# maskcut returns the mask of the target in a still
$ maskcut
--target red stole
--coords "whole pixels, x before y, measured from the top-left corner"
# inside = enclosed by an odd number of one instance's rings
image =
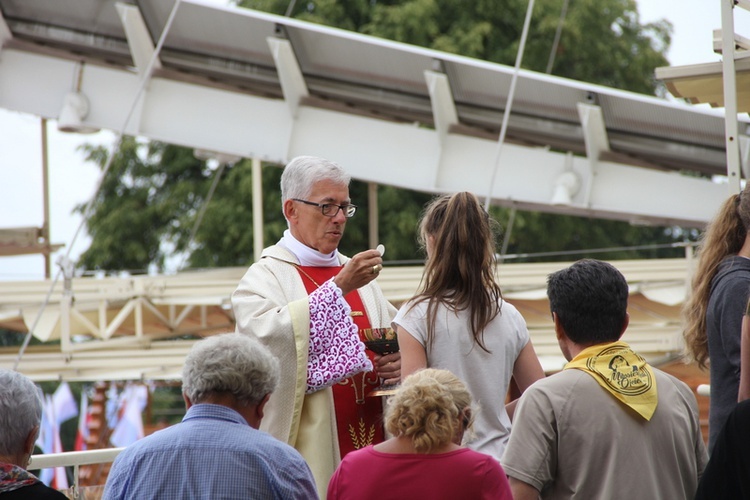
[[[380,382],[375,372],[362,372],[332,386],[340,451],[342,459],[348,452],[384,441],[384,434],[382,416],[382,397],[365,397],[370,391],[379,386]],[[308,294],[317,289],[320,284],[337,275],[342,267],[321,267],[299,266],[300,274]],[[360,329],[372,327],[359,293],[355,290],[344,297],[351,308],[353,322]],[[367,356],[373,361],[374,354],[367,349]]]

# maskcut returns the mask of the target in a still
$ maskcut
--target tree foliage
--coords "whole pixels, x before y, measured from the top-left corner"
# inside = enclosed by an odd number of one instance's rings
[[[113,270],[164,269],[168,258],[186,254],[188,267],[204,267],[246,265],[252,260],[252,181],[250,161],[244,160],[226,168],[192,242],[189,238],[197,217],[205,202],[216,170],[194,157],[189,149],[156,142],[146,143],[125,137],[96,199],[86,225],[93,241],[79,262],[79,267]],[[504,64],[514,64],[528,0],[311,0],[303,2],[284,0],[243,0],[239,5],[282,15],[292,6],[291,17]],[[649,94],[658,90],[653,78],[654,67],[668,64],[664,55],[669,46],[671,27],[667,21],[641,25],[634,0],[570,0],[552,70],[556,75]],[[674,228],[643,228],[616,221],[597,221],[553,214],[518,212],[509,241],[508,253],[532,253],[674,242],[697,235]],[[429,195],[379,185],[378,189],[380,240],[388,249],[387,260],[419,259],[416,243],[416,220]],[[564,0],[537,0],[523,64],[526,69],[545,71]],[[264,244],[276,242],[287,225],[281,214],[279,183],[281,169],[273,165],[263,165]],[[352,201],[360,207],[356,216],[349,221],[341,250],[350,255],[368,247],[367,185],[354,181],[351,187]],[[620,251],[598,256],[604,258],[679,256],[682,250],[661,249],[644,251]],[[88,146],[88,158],[102,166],[106,163],[107,150]],[[494,207],[491,212],[504,225],[508,224],[510,210]]]
[[[97,268],[112,270],[146,270],[150,265],[162,270],[165,257],[162,243],[163,239],[169,240],[184,227],[182,223],[191,212],[200,197],[207,178],[205,166],[193,156],[190,150],[167,145],[156,142],[144,143],[129,137],[124,137],[115,153],[111,166],[100,187],[86,222],[92,243],[79,259],[79,265],[90,269]],[[102,147],[86,146],[88,160],[98,163],[102,167],[106,164],[108,151]],[[76,210],[83,214],[85,207],[79,206]]]

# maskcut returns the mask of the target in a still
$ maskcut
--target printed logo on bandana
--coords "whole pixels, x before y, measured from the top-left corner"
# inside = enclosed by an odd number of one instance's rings
[[[599,374],[611,390],[627,396],[635,396],[643,394],[650,390],[653,384],[652,376],[649,370],[645,369],[646,365],[646,360],[633,351],[623,351],[622,346],[612,346],[587,359],[586,364],[588,369]],[[627,358],[619,353],[626,354]]]

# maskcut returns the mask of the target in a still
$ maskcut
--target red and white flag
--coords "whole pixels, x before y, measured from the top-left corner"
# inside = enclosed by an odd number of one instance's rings
[[[144,437],[142,413],[146,406],[148,399],[148,388],[143,385],[133,385],[126,387],[121,396],[119,412],[120,417],[113,430],[110,441],[115,447],[125,447]]]
[[[65,467],[54,467],[54,474],[51,487],[58,490],[63,490],[69,487],[67,476]],[[53,453],[60,453],[64,452],[60,438],[59,423],[55,425],[53,440]]]
[[[40,431],[36,444],[41,450],[43,454],[53,453],[54,445],[55,425],[54,420],[54,407],[51,396],[45,395],[43,407],[42,418],[40,425]],[[39,478],[47,487],[51,484],[54,474],[53,469],[41,469]]]
[[[78,415],[78,407],[67,382],[62,382],[52,396],[47,395],[44,402],[42,420],[40,424],[40,433],[37,443],[44,454],[64,452],[60,437],[60,427],[61,423]],[[45,484],[59,490],[69,488],[65,467],[56,467],[56,468],[42,470],[40,478]]]

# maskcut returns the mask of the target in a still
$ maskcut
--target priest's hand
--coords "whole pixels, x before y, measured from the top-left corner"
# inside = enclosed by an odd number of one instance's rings
[[[383,267],[383,262],[381,254],[378,250],[366,250],[355,255],[346,263],[338,274],[334,279],[334,283],[341,289],[343,296],[354,290],[366,285],[377,278]]]
[[[393,353],[381,356],[376,354],[374,357],[376,371],[379,377],[383,379],[384,385],[398,384],[401,380],[401,356],[400,352]]]

